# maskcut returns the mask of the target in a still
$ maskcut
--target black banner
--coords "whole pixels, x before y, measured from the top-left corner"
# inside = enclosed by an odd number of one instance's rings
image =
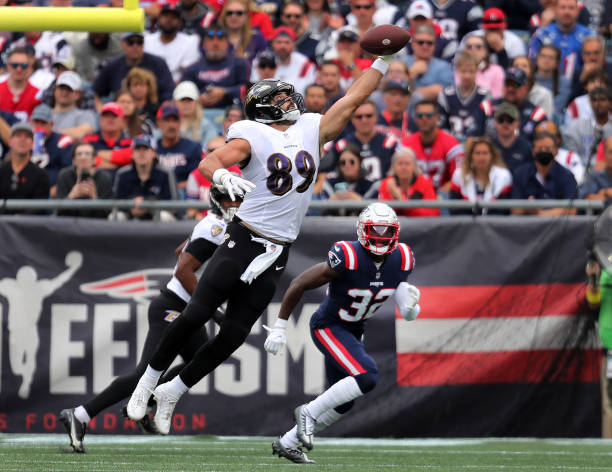
[[[370,321],[366,333],[366,346],[379,365],[380,381],[375,390],[357,401],[354,410],[325,433],[331,435],[380,436],[600,436],[598,363],[595,327],[581,304],[585,256],[584,240],[592,218],[455,218],[403,219],[400,239],[412,246],[417,264],[410,281],[422,289],[422,315],[412,324],[395,317],[394,306],[388,301]],[[173,251],[191,231],[193,223],[115,222],[74,219],[9,217],[0,219],[0,323],[0,432],[62,432],[56,416],[61,409],[80,405],[106,387],[115,376],[134,368],[147,330],[147,304],[168,281],[175,261]],[[290,321],[287,350],[280,356],[270,356],[262,349],[266,334],[261,324],[273,325],[282,296],[292,278],[324,258],[334,240],[356,240],[354,218],[307,218],[300,236],[292,247],[288,265],[271,305],[253,329],[245,345],[179,402],[173,422],[173,433],[253,435],[277,435],[292,427],[292,409],[325,389],[323,358],[310,340],[308,319],[324,295],[324,288],[307,293]],[[101,413],[89,428],[98,433],[122,433],[135,431],[134,425],[121,417],[120,408],[126,401]],[[500,338],[504,346],[490,345],[486,341]]]

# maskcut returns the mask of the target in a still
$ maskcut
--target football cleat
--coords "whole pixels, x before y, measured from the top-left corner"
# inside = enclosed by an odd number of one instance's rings
[[[145,416],[149,399],[153,393],[154,386],[148,383],[141,378],[138,383],[128,402],[126,409],[128,417],[135,422],[140,420]]]
[[[154,398],[157,403],[157,407],[154,419],[154,425],[158,433],[164,435],[169,434],[173,412],[180,397],[176,397],[169,392],[168,386],[167,382],[158,386],[153,392]]]
[[[157,434],[157,431],[153,423],[152,417],[149,414],[152,408],[148,408],[146,413],[144,417],[140,420],[134,421],[141,433],[148,434]],[[129,419],[127,412],[127,405],[124,405],[121,410],[124,417]]]
[[[83,440],[86,430],[86,424],[81,422],[75,417],[74,412],[75,410],[71,408],[62,410],[59,415],[59,419],[64,425],[69,436],[73,451],[79,453],[84,453]]]
[[[310,451],[313,447],[313,436],[315,421],[305,410],[306,404],[299,406],[293,411],[297,426],[297,437],[306,449]]]
[[[290,448],[285,448],[281,443],[279,438],[272,443],[272,451],[273,455],[278,455],[279,457],[283,457],[295,463],[302,464],[316,464],[316,461],[309,459],[305,453],[299,447],[294,449]]]

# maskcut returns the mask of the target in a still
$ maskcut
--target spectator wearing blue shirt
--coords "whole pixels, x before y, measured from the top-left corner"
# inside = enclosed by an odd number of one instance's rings
[[[134,66],[149,70],[153,73],[157,81],[158,94],[161,102],[171,100],[174,88],[174,84],[170,70],[163,58],[144,52],[144,37],[142,33],[125,33],[122,39],[121,44],[124,54],[110,61],[99,73],[94,81],[92,86],[98,101],[102,98],[114,94],[120,90],[123,80]]]
[[[576,197],[577,183],[571,172],[554,160],[558,151],[555,136],[547,132],[540,132],[535,135],[533,142],[533,151],[534,161],[523,165],[515,170],[513,182],[512,199],[571,199]],[[512,214],[533,214],[543,216],[549,216],[565,214],[575,214],[576,210],[572,208],[530,209],[514,208]]]
[[[241,102],[242,98],[246,92],[247,78],[247,64],[245,60],[235,56],[230,51],[230,47],[226,32],[218,26],[210,26],[204,34],[203,45],[204,56],[185,71],[182,80],[195,82],[201,94],[199,98],[201,105],[205,108],[223,108],[235,102]]]
[[[115,177],[115,194],[117,199],[134,199],[136,204],[127,217],[133,219],[152,219],[152,213],[137,206],[145,200],[167,200],[176,199],[176,189],[173,174],[160,167],[156,161],[156,153],[153,140],[150,136],[143,135],[133,139],[132,166],[126,166],[118,171]],[[169,220],[173,219],[166,211],[162,219]]]
[[[583,64],[581,53],[581,46],[584,39],[594,33],[591,29],[578,23],[579,9],[577,0],[558,0],[554,8],[555,16],[555,22],[547,26],[537,29],[530,40],[529,49],[529,55],[532,61],[535,61],[541,46],[545,44],[551,44],[557,47],[561,52],[561,71],[568,80],[572,80],[575,74],[580,74]]]
[[[453,71],[451,66],[447,61],[433,57],[435,49],[436,34],[432,26],[426,25],[421,25],[415,31],[412,42],[412,46],[414,54],[403,59],[402,60],[409,66],[410,76],[413,81],[413,86],[414,94],[418,94],[422,97],[429,100],[435,100],[439,94],[445,87],[453,85]]]
[[[159,164],[166,169],[173,172],[179,191],[179,195],[181,199],[185,199],[185,189],[189,175],[193,170],[197,168],[202,156],[202,148],[200,143],[180,136],[180,116],[178,108],[172,104],[165,104],[158,110],[157,119],[157,125],[163,135],[157,141],[157,156]]]

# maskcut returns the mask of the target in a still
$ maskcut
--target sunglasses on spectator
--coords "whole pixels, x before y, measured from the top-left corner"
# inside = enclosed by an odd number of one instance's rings
[[[130,46],[138,45],[141,46],[144,44],[144,39],[142,38],[133,38],[125,40],[127,41],[125,42]]]
[[[246,11],[241,10],[237,10],[233,11],[229,10],[227,11],[226,12],[226,16],[231,16],[236,15],[234,16],[242,17],[244,14],[245,16]]]
[[[340,160],[339,162],[339,166],[351,165],[355,165],[356,164],[356,160],[354,159],[346,159],[344,160]]]
[[[353,5],[350,7],[356,10],[360,10],[362,9],[369,10],[374,8],[374,5],[372,4],[369,4],[365,5]]]
[[[14,69],[21,68],[22,70],[26,70],[29,66],[29,63],[24,63],[13,62],[9,63],[10,67]]]
[[[428,118],[430,119],[434,117],[436,115],[433,113],[416,113],[415,116],[420,119],[424,118]]]
[[[291,19],[289,18],[301,19],[303,15],[301,14],[283,14],[283,17]]]
[[[421,46],[425,45],[429,46],[433,46],[434,45],[434,41],[428,40],[415,40],[415,43]]]
[[[358,120],[359,120],[364,118],[369,119],[375,116],[371,113],[369,114],[365,114],[353,115],[353,119],[354,118]]]
[[[466,47],[466,49],[482,49],[485,47],[481,44],[467,44]]]
[[[223,38],[227,35],[226,34],[224,31],[220,30],[215,30],[211,31],[209,31],[205,34],[208,38],[212,38],[216,37],[219,38]]]
[[[507,115],[503,115],[495,119],[496,122],[501,124],[506,123],[510,124],[515,122],[516,120],[513,118]]]

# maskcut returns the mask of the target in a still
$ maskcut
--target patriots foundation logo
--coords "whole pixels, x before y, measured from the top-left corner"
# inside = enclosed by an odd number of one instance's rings
[[[80,285],[80,290],[84,293],[92,295],[106,295],[112,298],[123,299],[133,299],[137,301],[147,301],[158,295],[160,289],[167,281],[169,276],[173,275],[173,269],[167,268],[156,268],[152,269],[145,269],[127,273],[93,282],[86,283]]]

